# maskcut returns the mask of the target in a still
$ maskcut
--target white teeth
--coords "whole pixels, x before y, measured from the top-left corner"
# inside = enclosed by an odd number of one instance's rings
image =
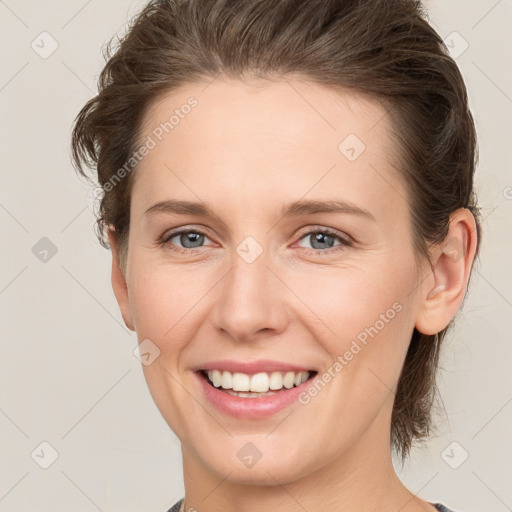
[[[283,376],[281,372],[272,372],[270,375],[269,384],[269,388],[272,390],[278,390],[282,388],[283,386]]]
[[[221,383],[221,387],[224,389],[232,389],[233,385],[232,386],[233,379],[232,375],[230,372],[224,371],[222,374]]]
[[[269,376],[265,373],[260,373],[252,375],[250,379],[250,391],[264,393],[268,392],[269,388]],[[243,375],[242,373],[237,375]]]
[[[213,383],[215,387],[219,387],[221,385],[222,381],[222,376],[221,372],[217,370],[214,370],[207,373],[210,379]]]
[[[295,386],[298,386],[309,378],[310,372],[306,371],[298,372],[281,372],[277,371],[268,373],[262,372],[256,374],[250,375],[238,372],[232,373],[228,371],[210,370],[207,373],[209,379],[215,387],[221,387],[226,390],[232,390],[236,392],[249,392],[266,393],[270,390],[279,390],[283,388],[291,389]]]
[[[234,373],[233,376],[233,382],[232,389],[236,391],[249,391],[251,390],[250,383],[250,376],[246,374],[240,373]]]
[[[284,377],[283,382],[284,386],[288,389],[290,389],[294,386],[295,374],[294,372],[287,372]]]

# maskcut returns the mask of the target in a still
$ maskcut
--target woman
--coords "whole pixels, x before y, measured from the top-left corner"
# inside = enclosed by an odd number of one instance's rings
[[[112,250],[112,284],[125,324],[137,333],[145,378],[155,403],[182,445],[185,497],[170,510],[225,511],[449,511],[442,505],[415,497],[400,481],[392,466],[392,451],[405,460],[413,443],[426,438],[431,430],[431,409],[440,344],[464,298],[478,248],[480,226],[473,187],[477,139],[463,79],[436,31],[427,23],[420,3],[408,0],[163,0],[150,2],[138,16],[101,72],[98,95],[87,103],[74,121],[73,152],[78,171],[95,166],[103,194],[98,222],[100,241]]]

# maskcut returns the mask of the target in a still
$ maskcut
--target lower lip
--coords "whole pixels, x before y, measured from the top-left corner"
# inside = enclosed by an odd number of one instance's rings
[[[284,409],[294,403],[298,401],[298,396],[307,389],[316,376],[309,379],[300,385],[296,387],[279,391],[275,395],[258,398],[246,398],[233,396],[220,390],[209,384],[204,376],[200,372],[196,372],[196,375],[208,400],[219,410],[224,413],[240,418],[249,419],[254,419],[268,417]]]

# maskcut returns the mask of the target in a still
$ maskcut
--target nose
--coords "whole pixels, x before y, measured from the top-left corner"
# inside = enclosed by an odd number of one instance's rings
[[[289,310],[286,302],[289,295],[286,287],[278,277],[277,272],[272,268],[264,251],[255,261],[249,262],[245,260],[235,252],[232,267],[222,279],[218,285],[218,295],[212,311],[212,318],[215,328],[228,334],[236,341],[250,341],[256,338],[261,333],[270,331],[275,334],[283,332],[287,327],[289,320]]]

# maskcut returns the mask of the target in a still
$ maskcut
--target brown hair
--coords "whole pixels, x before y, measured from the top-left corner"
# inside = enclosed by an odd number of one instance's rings
[[[72,136],[72,155],[77,170],[85,177],[84,166],[96,167],[98,180],[103,190],[97,224],[99,240],[106,248],[105,228],[112,225],[119,239],[121,268],[125,265],[133,171],[113,187],[105,186],[127,162],[137,145],[143,117],[152,104],[164,94],[189,83],[202,82],[220,75],[237,79],[283,77],[294,73],[320,85],[367,94],[381,101],[390,114],[400,172],[408,188],[416,256],[429,258],[428,244],[442,242],[447,234],[450,213],[461,207],[469,208],[475,216],[478,240],[481,227],[473,187],[473,175],[478,158],[475,128],[462,75],[439,35],[429,24],[421,2],[412,0],[152,0],[133,20],[113,53],[111,39],[105,54],[107,62],[99,77],[99,93],[84,106],[76,118]],[[397,388],[392,416],[391,444],[403,460],[408,454],[413,441],[427,437],[432,429],[431,411],[436,392],[435,373],[438,365],[439,347],[452,323],[437,335],[426,335],[414,330]]]

